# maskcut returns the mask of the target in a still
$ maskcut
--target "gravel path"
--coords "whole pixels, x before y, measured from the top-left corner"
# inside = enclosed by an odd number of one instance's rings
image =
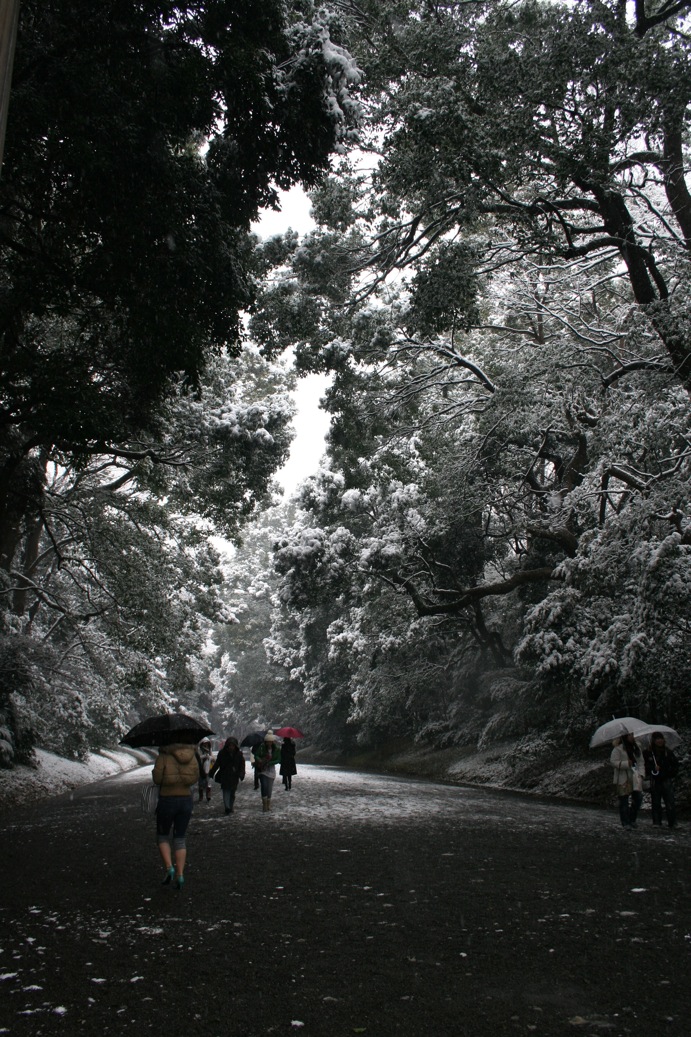
[[[217,786],[211,804],[197,807],[190,827],[187,884],[183,894],[162,886],[151,820],[139,816],[139,792],[150,771],[132,772],[0,817],[3,867],[0,902],[0,1034],[41,1035],[202,1034],[206,1037],[263,1037],[267,1035],[496,1037],[500,1035],[640,1035],[649,1032],[685,1037],[691,1032],[691,836],[685,827],[673,834],[654,830],[646,813],[634,833],[621,830],[615,813],[504,794],[408,781],[302,765],[289,794],[277,782],[272,813],[264,814],[249,779],[240,787],[237,812],[225,818]]]

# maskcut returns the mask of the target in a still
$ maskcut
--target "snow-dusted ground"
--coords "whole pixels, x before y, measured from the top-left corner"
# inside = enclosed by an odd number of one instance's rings
[[[291,826],[300,826],[307,818],[326,827],[341,825],[345,821],[382,826],[399,822],[403,819],[422,820],[443,812],[472,813],[481,798],[485,818],[489,809],[504,825],[545,824],[541,810],[532,803],[528,811],[522,807],[520,798],[498,794],[488,799],[484,790],[433,784],[434,796],[429,795],[429,781],[410,782],[327,766],[300,764],[292,792],[286,793],[278,778],[274,785],[273,811]],[[0,808],[44,799],[119,774],[124,783],[140,785],[148,780],[153,757],[147,753],[127,750],[93,754],[83,763],[66,760],[42,750],[37,750],[38,768],[18,767],[11,771],[0,771]],[[193,825],[222,830],[227,821],[221,810],[221,789],[214,784],[211,804],[196,805]],[[249,773],[237,794],[234,824],[239,825],[261,810],[259,793],[252,789],[252,779]],[[578,807],[565,807],[559,817],[566,818],[569,825],[592,825],[592,814]],[[328,798],[321,795],[328,785]],[[544,811],[552,809],[547,802]]]
[[[500,792],[299,763],[291,793],[275,781],[271,815],[264,814],[250,774],[239,787],[234,814],[224,815],[220,787],[214,784],[210,803],[196,803],[189,832],[188,880],[183,898],[160,884],[161,866],[154,845],[154,820],[138,813],[139,791],[150,779],[150,762],[127,771],[134,757],[117,755],[72,766],[43,755],[38,793],[117,774],[60,802],[56,810],[8,811],[0,822],[7,862],[1,920],[14,937],[0,944],[0,1032],[22,1037],[100,1033],[114,1037],[128,1026],[140,1033],[160,1033],[162,1002],[181,1031],[198,1028],[211,1037],[260,1037],[301,1029],[315,1037],[356,1032],[414,1037],[451,1033],[457,997],[486,1013],[473,1031],[481,1036],[533,1032],[549,1037],[578,1032],[627,1037],[650,1017],[663,1021],[666,1034],[685,1037],[688,991],[679,981],[689,949],[683,862],[691,844],[691,833],[654,830],[646,809],[635,833],[622,832],[615,810]],[[262,987],[262,969],[256,969],[255,927],[263,920],[278,937],[269,958],[271,998]],[[669,1002],[656,983],[631,985],[629,969],[650,958],[651,926],[656,937],[653,971],[672,987]],[[53,857],[48,882],[44,862],[66,830],[80,853]],[[381,1005],[386,1001],[391,1028],[381,1027]],[[231,983],[223,968],[230,952],[233,964]]]
[[[147,763],[150,757],[145,753],[134,750],[103,751],[89,756],[85,762],[71,761],[39,749],[35,753],[38,765],[36,769],[20,765],[12,770],[0,769],[0,809],[41,799],[68,791],[79,786],[91,783],[121,772],[131,771]]]
[[[505,740],[484,748],[463,746],[435,749],[412,743],[361,752],[356,758],[348,760],[335,759],[326,753],[313,753],[310,761],[445,783],[524,793],[555,799],[610,806],[614,803],[609,745],[590,751],[587,746],[561,745],[537,735]],[[691,736],[686,731],[682,745],[676,752],[679,763],[679,775],[675,783],[679,815],[688,817],[691,806],[691,754],[687,747],[691,741]]]
[[[608,750],[597,750],[581,758],[551,759],[530,772],[533,761],[523,745],[518,753],[510,745],[492,750],[457,753],[448,750],[437,753],[408,751],[381,760],[383,773],[430,782],[533,794],[554,799],[568,799],[614,806]],[[36,750],[37,769],[21,766],[10,771],[0,769],[0,810],[24,803],[35,802],[117,774],[131,772],[133,781],[143,781],[155,757],[154,751],[122,750],[94,753],[84,762],[71,761],[42,750]],[[343,778],[349,771],[323,765],[332,761],[316,760],[322,766],[312,767],[298,760],[300,774],[299,783],[310,775],[309,781],[337,782],[350,791],[328,809],[341,817],[357,812],[360,805],[355,789],[365,780],[362,771],[354,770],[353,780]],[[383,797],[377,812],[385,821],[398,799],[394,785]],[[683,818],[688,798],[683,781],[687,768],[682,768],[677,791],[678,804]],[[364,770],[377,769],[377,757],[371,754],[358,761]],[[282,785],[276,780],[276,796],[283,796]],[[643,811],[649,810],[649,798],[646,794]],[[310,798],[310,810],[321,809]],[[249,776],[240,792],[247,788],[251,780]],[[220,788],[215,786],[217,796],[220,803]],[[368,812],[373,809],[368,797]]]
[[[286,793],[277,778],[272,799],[272,813],[280,819],[282,828],[300,830],[306,826],[340,830],[353,824],[378,830],[402,824],[426,824],[438,817],[455,818],[464,825],[493,826],[503,830],[539,831],[549,827],[571,839],[580,831],[585,832],[601,826],[620,838],[621,830],[616,807],[606,808],[566,803],[484,788],[463,787],[343,770],[338,768],[303,764],[294,780],[293,791]],[[195,804],[193,825],[204,829],[207,837],[226,836],[228,824],[232,823],[238,835],[252,837],[261,821],[260,792],[254,792],[250,775],[239,787],[233,817],[223,816],[220,790],[213,793],[211,804]],[[685,826],[674,834],[653,829],[648,796],[637,825],[640,838],[659,840],[666,837],[678,840],[688,838]],[[147,779],[147,770],[124,776],[126,780]]]
[[[377,776],[325,766],[301,764],[293,792],[285,793],[279,779],[275,783],[273,806],[289,824],[300,825],[307,816],[326,825],[339,824],[348,819],[364,823],[388,824],[400,821],[404,816],[411,819],[427,817],[431,812],[439,813],[462,801],[466,810],[473,791],[465,788],[460,798],[458,788],[435,786],[435,798],[425,795],[427,782],[418,782],[419,796],[410,796],[410,785],[406,781],[407,795],[402,797],[397,779],[383,780]],[[37,749],[37,769],[21,766],[11,771],[0,770],[0,808],[40,800],[119,774],[124,782],[140,784],[147,781],[153,757],[143,752],[125,750],[93,754],[84,762],[71,761]],[[195,813],[195,823],[213,827],[226,821],[214,808],[221,808],[221,787],[214,785],[212,804],[199,806]],[[260,809],[259,793],[254,793],[249,774],[246,780],[238,789],[236,823],[248,809]],[[497,813],[501,812],[504,822],[512,820],[510,811],[507,818],[507,800],[503,797],[497,801]],[[320,790],[329,785],[328,806],[320,801]],[[492,787],[490,770],[483,777],[488,778],[488,787]]]

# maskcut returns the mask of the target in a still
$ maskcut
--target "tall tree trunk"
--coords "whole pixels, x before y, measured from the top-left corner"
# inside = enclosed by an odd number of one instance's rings
[[[683,116],[680,118],[668,116],[664,137],[664,162],[663,169],[666,195],[681,229],[687,249],[691,249],[691,196],[685,180],[683,146]]]
[[[20,4],[19,0],[0,0],[0,168],[1,170],[4,148],[5,134],[7,122],[14,55]]]
[[[34,569],[38,558],[43,528],[43,521],[39,516],[31,521],[25,537],[22,570],[22,574],[33,581]],[[26,611],[28,599],[28,584],[16,589],[13,600],[13,611],[18,616],[23,616]]]
[[[670,301],[668,287],[651,251],[638,242],[634,223],[623,198],[619,193],[605,189],[595,183],[583,184],[595,197],[604,221],[606,232],[618,242],[618,249],[627,268],[629,281],[636,301],[648,315],[670,358],[676,376],[687,392],[691,396],[691,312],[674,308],[677,304]],[[682,185],[677,181],[676,202],[682,219],[691,218],[691,207],[687,213]]]
[[[668,300],[661,300],[645,308],[656,331],[663,343],[672,362],[675,374],[686,390],[691,396],[691,313],[687,310],[674,310]]]
[[[5,456],[4,464],[0,468],[0,567],[8,572],[14,567],[27,521],[32,525],[36,516],[40,513],[45,485],[46,463],[43,454],[21,455],[17,452]]]

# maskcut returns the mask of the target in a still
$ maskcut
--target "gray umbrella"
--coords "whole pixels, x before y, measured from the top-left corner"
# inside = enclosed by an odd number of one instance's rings
[[[590,748],[598,747],[606,744],[629,733],[633,734],[637,742],[646,748],[650,743],[650,738],[653,732],[659,731],[664,735],[667,746],[672,749],[679,745],[682,740],[677,731],[668,726],[651,724],[633,717],[623,717],[613,719],[598,727],[591,737]]]
[[[660,732],[664,737],[667,748],[673,749],[681,744],[682,739],[676,730],[668,726],[647,724],[645,730],[637,732],[635,736],[636,740],[642,747],[647,748],[650,746],[652,733]]]
[[[639,719],[631,717],[624,717],[620,718],[615,718],[605,723],[596,729],[592,736],[589,744],[590,748],[598,747],[606,744],[629,733],[636,735],[638,731],[642,731],[648,729],[649,725],[645,722]]]
[[[202,738],[213,733],[206,725],[185,714],[165,714],[148,718],[136,725],[121,739],[120,744],[135,748],[159,746],[175,743],[197,744]]]

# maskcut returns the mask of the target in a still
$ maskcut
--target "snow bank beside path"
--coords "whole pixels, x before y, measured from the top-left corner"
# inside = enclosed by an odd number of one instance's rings
[[[38,767],[18,766],[11,770],[0,769],[0,810],[18,805],[41,800],[102,779],[118,773],[133,770],[150,762],[152,756],[135,750],[105,750],[92,754],[83,762],[68,760],[39,749],[35,753]]]
[[[331,764],[340,767],[434,781],[446,784],[488,788],[603,806],[614,801],[609,746],[595,751],[554,744],[537,736],[510,740],[482,749],[464,746],[439,749],[402,741],[362,752],[351,759],[316,751],[305,753],[304,762]],[[685,735],[684,743],[676,752],[680,765],[680,773],[676,781],[677,809],[687,815],[691,807],[691,752],[688,747],[691,740]]]

